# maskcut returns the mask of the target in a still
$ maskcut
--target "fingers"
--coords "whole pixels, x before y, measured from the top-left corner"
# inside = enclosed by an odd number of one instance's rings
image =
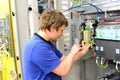
[[[83,40],[82,43],[83,47],[85,44]]]
[[[79,52],[81,48],[79,44],[74,44],[71,49],[71,53],[74,54],[78,53]]]
[[[86,45],[84,41],[82,41],[82,46],[81,47],[85,46],[90,47],[90,44]]]

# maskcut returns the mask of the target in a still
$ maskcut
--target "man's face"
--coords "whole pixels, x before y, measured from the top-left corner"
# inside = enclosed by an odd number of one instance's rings
[[[57,39],[61,37],[63,34],[64,28],[65,30],[65,25],[61,26],[58,30],[54,29],[53,35],[52,39],[54,40],[52,41],[57,41]]]

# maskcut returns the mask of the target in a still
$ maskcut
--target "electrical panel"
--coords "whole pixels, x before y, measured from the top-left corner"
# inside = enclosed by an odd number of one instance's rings
[[[102,75],[102,78],[99,80],[104,79],[102,80],[106,79],[115,80],[119,80],[120,75],[119,70],[120,65],[119,67],[120,62],[119,64],[120,58],[120,32],[119,34],[120,28],[120,17],[119,17],[120,15],[114,15],[116,14],[120,11],[112,11],[108,13],[110,14],[109,16],[109,18],[104,18],[103,16],[100,20],[99,24],[96,29],[96,34],[95,38],[96,48],[95,48],[97,56],[96,57],[96,65],[97,63],[98,67],[103,68],[103,71],[110,68],[111,66],[113,71],[114,72],[110,72],[108,71],[106,72],[110,74],[105,75],[107,74]],[[111,15],[113,16],[110,17],[110,15]],[[107,73],[105,72],[103,72],[105,73]]]
[[[116,57],[120,54],[120,49],[118,45],[120,44],[119,41],[120,43],[120,32],[119,34],[120,28],[120,24],[118,16],[117,18],[112,17],[114,18],[110,18],[109,20],[109,18],[105,20],[103,19],[101,19],[101,23],[99,25],[96,29],[96,38],[95,36],[96,40],[96,46],[97,44],[96,49],[96,50],[100,57],[100,53],[103,55],[104,52],[104,56],[102,56],[108,59],[116,60],[120,60]],[[102,47],[102,51],[101,49]]]
[[[65,33],[63,39],[64,39],[63,44],[63,52],[66,52],[66,55],[70,48],[71,46],[76,43],[78,44],[79,43],[83,40],[86,45],[89,44],[91,44],[90,48],[87,54],[82,58],[79,60],[82,62],[87,66],[89,66],[89,70],[88,67],[82,67],[82,70],[88,71],[86,72],[81,73],[85,75],[80,79],[77,80],[119,80],[120,76],[120,69],[119,71],[120,65],[119,67],[120,63],[120,13],[119,15],[120,9],[119,11],[120,5],[120,1],[118,0],[71,0],[71,2],[68,2],[70,7],[66,6],[69,8],[65,10],[62,11],[64,12],[66,16],[66,11],[68,15],[67,17],[69,22],[70,23],[68,28],[65,31]],[[93,70],[93,66],[88,63],[92,60],[93,60],[95,69]],[[90,76],[89,77],[88,72],[90,75],[92,70],[92,72],[94,71],[95,72],[94,75]]]

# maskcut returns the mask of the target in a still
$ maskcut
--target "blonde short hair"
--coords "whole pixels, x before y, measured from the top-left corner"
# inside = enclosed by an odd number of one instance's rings
[[[56,10],[47,10],[45,11],[44,11],[40,17],[39,24],[39,29],[43,30],[47,30],[46,29],[50,31],[50,27],[55,27],[57,31],[59,28],[60,27],[63,25],[65,25],[67,27],[68,26],[68,22],[64,15],[60,12]]]

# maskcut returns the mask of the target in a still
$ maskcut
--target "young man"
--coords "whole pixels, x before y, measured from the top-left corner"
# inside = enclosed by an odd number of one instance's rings
[[[62,13],[55,10],[50,10],[43,12],[40,18],[39,32],[34,35],[27,43],[24,50],[24,80],[62,80],[62,76],[63,76],[67,75],[71,68],[74,62],[75,62],[79,59],[84,55],[86,54],[88,50],[90,45],[87,46],[83,44],[81,48],[79,44],[77,44],[73,45],[70,51],[67,56],[65,56],[57,49],[55,45],[50,42],[51,41],[55,41],[63,35],[63,30],[64,30],[67,25],[68,27],[68,22],[64,15]]]

